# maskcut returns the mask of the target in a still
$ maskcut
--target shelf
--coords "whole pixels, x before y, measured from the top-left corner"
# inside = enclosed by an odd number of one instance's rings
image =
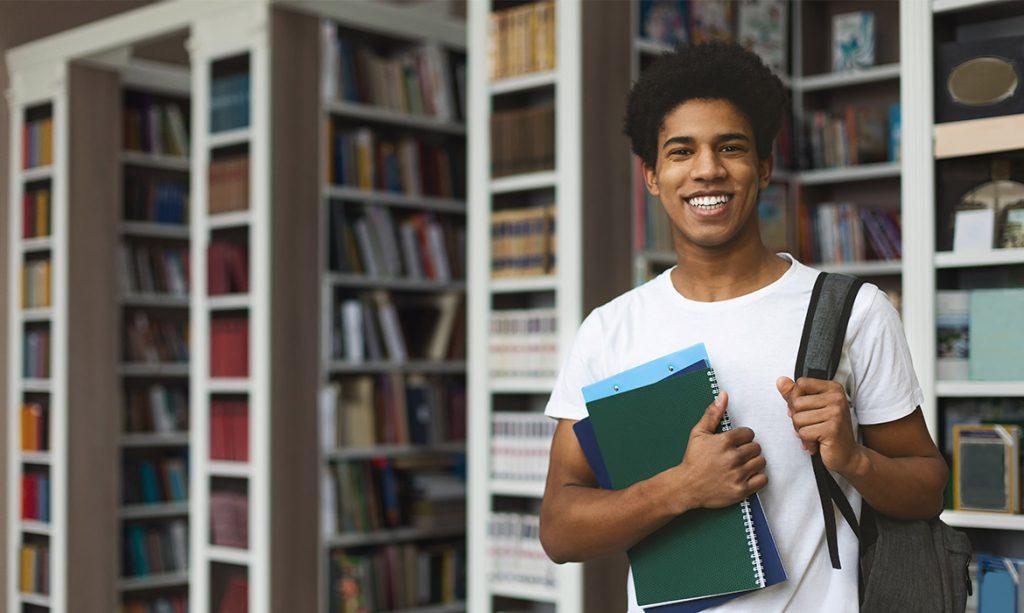
[[[900,78],[901,70],[899,62],[862,69],[830,73],[796,78],[794,82],[794,88],[804,92],[825,90],[890,80],[896,80]]]
[[[21,170],[21,177],[23,182],[29,182],[52,178],[53,172],[53,168],[52,164],[47,166],[42,166]]]
[[[515,192],[551,188],[555,188],[558,180],[556,171],[549,170],[502,177],[492,179],[490,183],[490,191],[494,194],[511,193]]]
[[[207,390],[212,393],[249,393],[251,386],[248,378],[212,378],[207,381]]]
[[[208,471],[211,476],[242,478],[249,478],[252,473],[251,465],[247,462],[212,460],[208,462]]]
[[[37,594],[33,594],[21,592],[18,597],[22,603],[36,606],[49,608],[51,605],[51,600],[49,595]]]
[[[171,294],[141,293],[122,294],[121,301],[121,305],[129,307],[175,308],[189,308],[189,297],[186,293],[181,295]]]
[[[1014,150],[1024,148],[1024,114],[1002,116],[935,124],[933,129],[934,155],[936,159],[944,159]]]
[[[417,540],[451,538],[465,535],[465,526],[460,525],[455,527],[441,528],[401,528],[364,533],[342,533],[331,536],[326,539],[326,546],[331,547],[350,547],[394,543]]]
[[[944,510],[940,519],[952,527],[1005,530],[1024,530],[1024,515],[965,511]]]
[[[371,277],[366,275],[342,273],[328,273],[325,277],[327,283],[333,286],[375,289],[383,289],[403,291],[421,291],[446,292],[465,291],[466,285],[465,280],[458,280],[446,282],[427,279],[390,278],[382,277]]]
[[[48,379],[38,379],[29,378],[21,380],[21,387],[24,392],[50,392],[52,388],[51,381]]]
[[[331,114],[344,117],[389,124],[416,129],[449,134],[462,135],[466,133],[465,124],[440,118],[423,115],[416,115],[365,104],[348,101],[335,101],[325,105],[325,110]]]
[[[555,85],[558,77],[557,69],[548,71],[540,72],[530,74],[506,78],[494,81],[489,84],[489,91],[491,95],[500,95]]]
[[[837,273],[858,276],[867,276],[900,275],[902,272],[902,262],[898,260],[892,261],[871,261],[815,264],[809,265],[824,272]]]
[[[162,154],[157,154],[134,151],[122,151],[121,156],[121,163],[156,169],[169,170],[188,172],[190,169],[190,161],[188,157],[175,156]]]
[[[515,293],[536,292],[553,291],[557,289],[558,283],[557,277],[553,275],[544,275],[542,276],[499,278],[492,278],[491,282],[491,291],[494,293]]]
[[[23,463],[38,465],[50,465],[52,461],[52,457],[50,451],[20,451],[20,458]]]
[[[189,514],[189,501],[178,501],[176,502],[138,504],[123,506],[119,511],[120,517],[125,520],[134,519],[148,519],[172,517],[185,516]]]
[[[20,313],[22,321],[27,322],[34,322],[47,321],[53,318],[53,313],[52,307],[37,307],[39,308],[22,309]]]
[[[52,247],[52,237],[47,236],[24,239],[21,240],[21,248],[23,252],[28,253],[50,250]]]
[[[127,221],[121,223],[119,227],[119,231],[122,235],[129,236],[152,238],[162,238],[188,240],[190,237],[190,230],[189,225],[179,224],[133,221]]]
[[[189,364],[185,362],[183,363],[122,363],[119,367],[119,374],[122,376],[149,377],[185,377],[189,376]]]
[[[208,216],[207,225],[211,230],[240,227],[251,225],[252,217],[250,210],[238,211],[223,213],[212,214]]]
[[[237,129],[210,134],[207,142],[209,149],[228,147],[233,145],[246,144],[251,138],[251,131],[249,127],[246,127]]]
[[[503,378],[497,378],[491,380],[489,387],[490,393],[507,394],[538,394],[549,395],[552,391],[555,383],[555,379],[521,378],[523,379]]]
[[[502,582],[493,580],[489,582],[490,593],[495,596],[532,601],[557,603],[560,597],[558,589],[550,586],[534,585],[523,583]]]
[[[27,533],[49,536],[51,533],[51,527],[49,523],[33,520],[23,520],[20,521],[21,531]]]
[[[226,294],[224,295],[208,296],[206,300],[208,309],[212,311],[248,309],[251,305],[251,299],[249,294]]]
[[[380,457],[395,457],[424,454],[457,453],[465,452],[466,446],[464,442],[454,442],[429,445],[380,445],[368,447],[346,447],[338,448],[323,452],[327,459],[340,461],[368,459]]]
[[[218,562],[227,563],[245,566],[250,564],[251,556],[249,550],[222,546],[208,545],[207,550],[208,558],[213,561]]]
[[[817,185],[899,177],[901,173],[901,165],[899,161],[880,163],[801,171],[795,175],[797,182],[804,185]]]
[[[954,11],[969,10],[984,6],[1008,2],[1008,0],[932,0],[932,11],[935,13],[941,13]]]
[[[634,41],[635,49],[642,55],[649,55],[654,56],[666,53],[670,53],[676,49],[672,44],[650,39],[642,38],[636,38]]]
[[[1013,249],[995,249],[987,251],[963,252],[939,252],[935,254],[935,264],[937,268],[947,268],[993,266],[1020,264],[1024,264],[1024,248],[1015,248]]]
[[[638,253],[637,257],[650,264],[666,266],[673,266],[677,264],[677,255],[671,251],[656,251],[648,250]]]
[[[120,446],[126,448],[156,448],[163,447],[184,446],[189,444],[189,432],[174,432],[172,433],[128,433],[121,436],[119,442]]]
[[[1024,381],[936,381],[935,385],[936,395],[941,397],[1024,397]]]
[[[426,605],[417,607],[391,610],[386,613],[462,613],[466,611],[466,604],[463,600],[454,603],[430,605]]]
[[[118,590],[123,591],[133,591],[172,587],[187,586],[189,582],[189,574],[187,570],[185,571],[178,571],[134,577],[126,577],[118,579]]]
[[[358,201],[389,206],[393,206],[462,214],[466,214],[467,209],[465,200],[427,196],[418,196],[401,193],[371,190],[365,190],[346,186],[332,185],[324,188],[323,193],[324,198]]]
[[[489,479],[491,495],[507,496],[529,498],[543,498],[545,484],[542,482],[536,482],[528,481],[524,482],[496,479]]]
[[[426,360],[402,362],[374,361],[354,362],[335,360],[330,362],[328,369],[331,374],[364,373],[390,373],[394,372],[407,373],[452,374],[466,373],[466,363],[462,361],[432,361]]]

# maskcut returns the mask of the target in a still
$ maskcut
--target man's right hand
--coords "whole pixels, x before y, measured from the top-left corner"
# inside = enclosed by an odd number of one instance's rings
[[[715,433],[729,403],[727,394],[722,392],[691,431],[684,458],[678,466],[671,469],[677,473],[680,513],[695,508],[722,508],[741,501],[767,485],[768,479],[764,473],[766,462],[761,453],[760,445],[754,441],[754,432],[748,428],[735,428],[727,432]]]

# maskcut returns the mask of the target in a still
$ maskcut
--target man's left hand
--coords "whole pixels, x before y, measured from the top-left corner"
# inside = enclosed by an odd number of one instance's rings
[[[795,382],[788,377],[780,377],[777,381],[777,388],[787,403],[793,425],[805,449],[812,453],[819,452],[826,467],[841,474],[848,474],[856,468],[862,449],[855,439],[850,416],[849,405],[844,388],[838,382],[802,377]]]

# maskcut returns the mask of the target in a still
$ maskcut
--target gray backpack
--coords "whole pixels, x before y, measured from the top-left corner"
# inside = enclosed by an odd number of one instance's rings
[[[865,501],[859,523],[850,504],[819,455],[815,454],[811,458],[826,528],[826,539],[833,568],[840,569],[836,529],[835,506],[860,540],[860,610],[871,613],[893,611],[912,613],[960,613],[964,611],[971,586],[968,568],[972,548],[966,535],[951,528],[936,517],[929,520],[899,520],[876,513]],[[815,283],[806,317],[795,369],[795,378],[804,376],[827,380],[833,379],[838,367],[852,306],[862,282],[847,275],[821,273]]]

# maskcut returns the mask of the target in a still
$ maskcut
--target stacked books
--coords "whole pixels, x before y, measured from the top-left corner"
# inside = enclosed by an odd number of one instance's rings
[[[154,504],[184,501],[188,499],[188,477],[185,454],[181,452],[159,459],[127,459],[124,464],[124,477],[122,485],[123,504],[127,505]]]
[[[542,413],[526,412],[494,411],[491,416],[491,479],[497,479],[542,484],[546,480],[552,439],[557,423]]]
[[[900,105],[896,103],[886,108],[876,108],[872,107],[858,108],[847,106],[842,113],[833,113],[826,111],[814,111],[808,114],[806,130],[809,149],[807,156],[808,168],[829,168],[899,160]]]
[[[50,582],[49,577],[49,546],[41,543],[24,543],[20,549],[20,571],[19,590],[23,593],[49,595]]]
[[[542,206],[499,210],[492,213],[491,220],[491,265],[492,277],[518,277],[550,274],[554,272],[556,256],[555,225],[555,205]]]
[[[466,591],[464,546],[460,543],[390,545],[370,552],[332,551],[330,557],[331,588],[329,598],[331,611],[389,611],[424,608],[452,604],[464,599]]]
[[[249,512],[248,499],[245,493],[228,489],[215,489],[210,493],[211,535],[211,541],[213,545],[245,549],[248,545],[248,524]]]
[[[403,194],[414,197],[427,196],[446,198],[460,197],[465,191],[464,167],[465,161],[459,149],[434,144],[423,139],[407,136],[396,139],[383,138],[369,127],[349,128],[335,123],[329,140],[331,144],[326,169],[330,183],[365,190],[377,190]]]
[[[170,179],[146,173],[125,172],[125,205],[124,218],[129,221],[175,224],[188,224],[188,185],[186,179]]]
[[[809,232],[812,243],[812,260],[821,263],[857,262],[868,260],[899,260],[902,253],[900,216],[898,211],[885,211],[860,206],[850,203],[822,203],[815,208],[813,221],[806,219],[801,222],[803,231]]]
[[[49,476],[44,472],[24,472],[21,478],[21,519],[32,520],[46,523],[50,522],[50,505]]]
[[[23,195],[22,208],[22,238],[26,239],[47,236],[51,234],[50,223],[50,187],[43,187],[31,188],[26,187]]]
[[[189,153],[189,129],[183,109],[188,107],[187,102],[175,102],[160,100],[149,94],[133,92],[126,92],[123,118],[124,122],[124,149],[167,156],[187,157]]]
[[[141,576],[185,570],[188,565],[188,532],[186,520],[177,519],[161,524],[152,525],[133,522],[126,526],[124,542],[126,570],[127,576]]]
[[[217,155],[210,161],[208,190],[209,214],[213,215],[228,212],[245,210],[249,209],[249,157],[248,152]]]
[[[146,387],[129,387],[126,392],[125,431],[129,433],[160,433],[164,434],[188,431],[188,401],[187,392],[184,387],[159,384],[155,383]]]
[[[216,76],[212,79],[210,93],[210,129],[211,133],[248,127],[250,119],[250,74],[246,71]]]
[[[551,561],[544,551],[539,538],[540,519],[538,515],[508,512],[491,512],[488,521],[488,557],[493,562],[490,580],[494,584],[501,584],[531,588],[543,588],[558,589],[558,566]]]
[[[493,380],[526,378],[555,378],[559,366],[557,328],[557,309],[545,307],[527,309],[503,309],[492,311],[490,324],[489,347],[489,371]]]
[[[210,460],[217,460],[244,462],[248,461],[249,432],[248,417],[248,403],[244,400],[215,399],[210,402]]]
[[[524,108],[494,111],[491,116],[491,177],[500,177],[524,173],[553,170],[555,162],[555,109],[552,101]]]
[[[52,140],[53,136],[53,124],[52,117],[39,118],[41,119],[26,120],[22,127],[22,169],[28,169],[52,164],[53,158]]]
[[[184,297],[188,295],[189,250],[187,246],[176,247],[126,243],[119,246],[120,280],[122,289],[129,293],[151,293]]]
[[[241,316],[211,317],[210,326],[210,376],[215,377],[247,377],[249,370],[249,321],[247,317]]]
[[[126,325],[125,334],[125,360],[129,362],[162,363],[185,363],[189,360],[187,333],[187,322],[163,315],[150,314],[143,311],[135,311]]]
[[[50,258],[44,259],[35,259],[27,261],[22,264],[22,295],[21,308],[26,309],[47,307],[51,306],[51,267]]]
[[[403,362],[409,360],[423,360],[440,361],[447,359],[458,359],[464,354],[465,314],[460,294],[450,293],[422,297],[405,296],[396,304],[387,292],[377,291],[365,296],[342,299],[337,306],[334,334],[334,357],[352,363],[359,363],[365,360]]]
[[[39,327],[27,329],[23,338],[23,361],[22,376],[26,378],[49,378],[50,348],[50,332],[48,328]]]
[[[526,4],[511,8],[492,12],[489,25],[490,31],[488,38],[491,42],[489,54],[491,79],[494,80],[554,69],[556,65],[556,9],[553,1]]]
[[[246,294],[249,288],[249,271],[248,250],[245,244],[220,238],[212,238],[207,249],[208,292],[211,296],[237,293]]]
[[[48,413],[42,404],[34,402],[27,402],[22,404],[20,411],[21,439],[21,451],[44,451],[48,449],[48,434],[49,422]]]

